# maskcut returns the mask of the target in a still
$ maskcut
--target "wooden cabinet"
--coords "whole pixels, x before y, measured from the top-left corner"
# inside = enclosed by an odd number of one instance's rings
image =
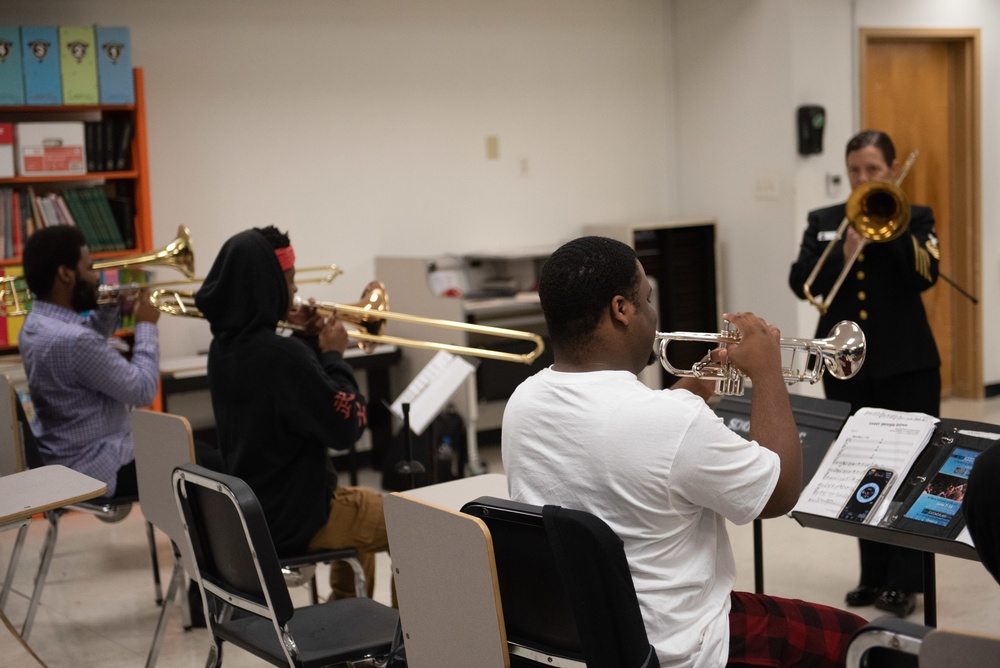
[[[635,249],[639,260],[654,287],[659,318],[658,331],[718,332],[721,321],[717,259],[717,242],[715,221],[708,219],[663,219],[625,224],[584,226],[584,234],[603,236],[619,240]],[[671,343],[670,361],[678,368],[690,368],[692,363],[702,358],[707,346],[699,343]],[[677,379],[661,369],[661,383],[651,383],[649,377],[642,380],[655,386],[670,387]]]
[[[152,247],[151,216],[144,92],[143,71],[138,68],[134,70],[135,103],[130,105],[42,106],[0,106],[0,122],[109,122],[120,127],[131,123],[132,135],[125,170],[106,170],[98,166],[84,174],[51,176],[19,176],[0,178],[0,188],[12,189],[24,194],[30,189],[37,195],[52,193],[60,194],[71,189],[93,187],[103,190],[104,195],[123,205],[126,219],[131,218],[132,227],[121,230],[126,248],[92,253],[95,259],[121,257],[149,251]],[[16,345],[17,318],[0,318],[6,332],[0,332],[0,352]],[[0,269],[6,274],[19,272],[21,259],[18,253],[13,256],[0,259]]]

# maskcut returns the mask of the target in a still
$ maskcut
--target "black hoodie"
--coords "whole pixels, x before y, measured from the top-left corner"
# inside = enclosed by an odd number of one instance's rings
[[[246,481],[260,500],[279,556],[305,553],[309,540],[327,522],[330,501],[336,485],[336,475],[328,455],[328,448],[343,449],[359,438],[366,424],[366,407],[351,370],[338,352],[320,353],[314,341],[276,334],[277,321],[285,318],[289,307],[287,282],[272,247],[263,235],[250,229],[229,239],[223,246],[196,297],[196,305],[210,323],[213,336],[208,359],[208,376],[220,448],[226,471]]]

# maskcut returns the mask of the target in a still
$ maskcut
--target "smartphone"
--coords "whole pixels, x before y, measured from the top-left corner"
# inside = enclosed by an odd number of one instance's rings
[[[866,522],[883,498],[887,487],[894,473],[890,469],[870,468],[864,475],[838,516],[840,519],[862,523]]]

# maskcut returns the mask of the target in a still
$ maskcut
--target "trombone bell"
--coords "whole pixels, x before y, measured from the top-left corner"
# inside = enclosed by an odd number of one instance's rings
[[[177,236],[162,249],[147,254],[102,260],[93,263],[93,269],[98,270],[112,268],[124,268],[137,266],[158,265],[168,266],[180,271],[188,278],[194,278],[194,255],[189,230],[181,224],[178,229]]]
[[[804,339],[780,338],[780,348],[791,352],[791,362],[781,370],[783,378],[788,385],[800,382],[817,383],[826,370],[837,380],[846,380],[857,374],[864,362],[866,353],[866,343],[864,333],[856,323],[845,320],[836,324],[825,339]],[[671,341],[697,341],[718,343],[722,347],[740,340],[739,332],[733,329],[730,323],[725,321],[723,331],[716,333],[697,333],[681,332],[656,334],[656,354],[662,366],[670,373],[677,376],[716,380],[716,394],[727,396],[742,396],[744,389],[745,375],[729,363],[698,362],[689,369],[676,368],[668,359],[667,350]]]

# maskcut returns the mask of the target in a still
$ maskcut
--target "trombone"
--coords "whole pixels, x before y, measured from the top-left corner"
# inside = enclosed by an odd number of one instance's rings
[[[541,336],[529,332],[419,316],[389,311],[386,287],[379,281],[371,281],[365,287],[360,301],[344,304],[325,302],[307,303],[297,297],[293,306],[313,308],[325,317],[336,316],[352,325],[353,329],[348,329],[348,336],[358,341],[361,348],[367,352],[372,352],[377,344],[393,345],[445,351],[458,355],[464,355],[496,360],[530,364],[544,352],[544,342]],[[523,354],[392,336],[384,334],[388,320],[393,320],[462,331],[531,342],[535,345],[532,351]],[[205,317],[195,305],[194,292],[159,289],[150,294],[150,299],[160,311],[172,315],[200,318]],[[302,329],[297,325],[283,321],[278,326],[290,329]]]
[[[887,242],[895,239],[904,233],[910,223],[910,205],[906,196],[899,187],[912,166],[919,152],[915,150],[909,154],[899,175],[894,183],[873,181],[858,186],[851,194],[846,204],[845,216],[834,237],[827,245],[803,286],[803,291],[808,301],[818,309],[821,314],[825,314],[851,268],[868,242]],[[843,237],[849,224],[863,237],[850,258],[845,258],[843,268],[835,282],[822,301],[812,295],[811,287],[836,243]]]
[[[162,249],[143,254],[102,260],[93,263],[92,267],[96,270],[156,265],[168,266],[178,270],[190,279],[194,274],[194,256],[189,229],[182,225],[178,229],[177,236]],[[6,316],[14,316],[25,315],[30,312],[32,297],[21,276],[10,276],[0,279],[0,313]],[[150,286],[134,283],[127,284],[101,285],[98,289],[98,304],[112,303],[123,298],[134,298],[140,289]]]
[[[836,324],[825,339],[808,339],[780,338],[780,348],[792,351],[789,366],[782,368],[782,375],[787,385],[805,381],[814,384],[822,378],[824,371],[828,371],[835,379],[844,380],[851,378],[860,370],[866,356],[866,342],[864,333],[856,323],[845,320]],[[676,368],[668,359],[667,350],[671,341],[694,341],[718,343],[722,347],[740,341],[740,333],[726,320],[720,333],[698,333],[680,332],[656,334],[656,354],[663,367],[672,375],[717,380],[715,394],[726,396],[743,396],[745,375],[728,362],[717,363],[706,360],[696,363],[689,369]]]

